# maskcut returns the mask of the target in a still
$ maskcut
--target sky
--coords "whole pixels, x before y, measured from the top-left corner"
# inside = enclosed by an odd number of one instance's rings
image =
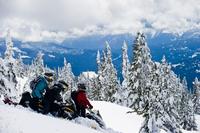
[[[97,34],[112,34],[135,33],[139,31],[155,33],[156,32],[163,32],[178,33],[180,34],[187,31],[200,28],[200,0],[0,0],[0,37],[4,37],[8,29],[10,29],[13,36],[14,37],[23,41],[53,41],[62,42],[66,38],[76,37]]]

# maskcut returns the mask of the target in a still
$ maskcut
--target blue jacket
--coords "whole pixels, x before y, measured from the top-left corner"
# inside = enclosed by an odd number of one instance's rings
[[[32,92],[33,99],[34,98],[38,98],[39,99],[43,97],[43,94],[46,89],[48,89],[48,85],[46,79],[45,78],[41,76],[40,78],[42,79],[37,83],[35,88]]]

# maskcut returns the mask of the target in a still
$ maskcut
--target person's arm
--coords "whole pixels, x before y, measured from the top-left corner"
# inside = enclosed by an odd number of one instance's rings
[[[86,96],[85,92],[84,94],[83,92],[82,95],[83,101],[82,99],[83,102],[83,106],[84,104],[85,108],[91,108],[92,110],[93,107]]]
[[[32,94],[34,98],[35,97],[38,98],[42,98],[42,96],[40,92],[41,91],[36,88],[37,89],[33,90]]]
[[[62,102],[63,100],[61,95],[59,94],[61,93],[56,93],[55,100],[58,102]]]
[[[45,88],[46,90],[48,86],[45,80],[45,79],[41,80],[36,86],[36,87],[33,92],[33,97],[34,95],[38,98],[41,99],[45,90]]]

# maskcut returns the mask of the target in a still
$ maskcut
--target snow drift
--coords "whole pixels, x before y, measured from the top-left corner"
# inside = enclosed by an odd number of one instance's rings
[[[128,113],[126,112],[131,111],[131,109],[107,102],[93,101],[94,108],[100,110],[100,112],[107,127],[106,129],[102,129],[98,128],[96,130],[90,127],[92,123],[93,124],[91,120],[82,118],[78,118],[74,120],[70,121],[64,119],[58,118],[56,118],[50,115],[45,115],[37,113],[28,108],[24,108],[20,106],[16,106],[16,107],[12,105],[11,106],[0,103],[0,133],[47,133],[45,132],[52,133],[101,133],[99,132],[108,133],[138,133],[142,123],[144,119],[140,116],[134,113]],[[197,120],[197,123],[200,123],[200,116],[196,116]],[[182,131],[185,133],[199,133],[199,131],[195,132]],[[200,129],[200,127],[197,128]]]

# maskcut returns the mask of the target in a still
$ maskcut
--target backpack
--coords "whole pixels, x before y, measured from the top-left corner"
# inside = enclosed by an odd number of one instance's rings
[[[78,91],[72,91],[71,94],[71,99],[75,102],[76,102],[76,98],[78,93]]]
[[[42,80],[42,77],[40,76],[36,77],[38,78],[33,79],[30,83],[30,89],[33,90],[35,89],[37,84]]]

